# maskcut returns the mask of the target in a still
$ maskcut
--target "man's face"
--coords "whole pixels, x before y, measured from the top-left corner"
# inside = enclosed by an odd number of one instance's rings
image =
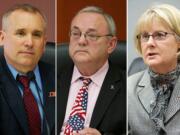
[[[99,65],[103,65],[108,58],[108,55],[113,51],[116,46],[116,38],[114,37],[103,36],[103,35],[105,35],[110,34],[108,30],[108,26],[103,16],[99,14],[95,13],[89,13],[85,12],[87,13],[81,13],[76,16],[75,17],[72,22],[71,27],[71,31],[69,51],[70,55],[73,60],[75,64],[88,64],[90,63],[95,64],[99,63]],[[100,37],[95,40],[94,40],[93,36],[101,36],[103,37]],[[81,36],[77,37],[78,33],[81,33]]]
[[[10,15],[7,20],[7,28],[3,28],[6,30],[0,32],[1,39],[4,46],[4,55],[8,63],[10,64],[18,70],[22,70],[26,69],[29,70],[33,70],[42,55],[43,51],[44,52],[46,40],[45,36],[45,32],[43,19],[39,14],[29,13],[21,10],[17,10],[10,14]]]

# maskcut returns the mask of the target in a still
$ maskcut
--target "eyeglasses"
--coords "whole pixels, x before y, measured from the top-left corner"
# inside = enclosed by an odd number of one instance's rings
[[[146,32],[142,33],[137,35],[137,39],[140,39],[141,42],[148,42],[148,41],[151,35],[152,37],[155,41],[161,41],[165,40],[168,34],[175,35],[175,33],[164,32],[162,31],[156,31],[158,32],[154,32],[153,34],[150,34]]]
[[[76,40],[81,39],[79,38],[83,35],[86,40],[91,41],[97,41],[99,38],[104,37],[108,37],[108,36],[112,37],[114,35],[110,34],[102,35],[97,35],[93,33],[83,33],[80,31],[76,31],[72,30],[71,32],[70,30],[70,34],[71,38],[72,38]]]

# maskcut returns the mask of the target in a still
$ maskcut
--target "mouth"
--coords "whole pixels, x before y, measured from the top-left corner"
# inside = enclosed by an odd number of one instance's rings
[[[83,50],[77,50],[76,53],[87,53],[89,51]]]
[[[22,54],[27,55],[34,55],[34,52],[32,51],[21,51],[18,53]]]
[[[147,57],[153,57],[159,54],[157,53],[147,53]]]

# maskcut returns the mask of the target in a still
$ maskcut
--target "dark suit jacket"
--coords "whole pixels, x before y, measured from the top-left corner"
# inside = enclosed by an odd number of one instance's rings
[[[125,72],[123,72],[118,68],[110,63],[110,66],[107,74],[104,81],[99,95],[95,106],[90,124],[90,127],[95,128],[101,132],[102,134],[111,135],[119,135],[126,132],[126,77]],[[64,71],[60,71],[58,75],[58,76],[57,85],[58,83],[57,92],[57,132],[59,135],[64,120],[66,109],[67,102],[72,75],[73,69],[73,63],[70,67],[70,64],[68,67],[64,68]]]
[[[23,103],[22,97],[18,88],[16,80],[13,77],[10,71],[7,66],[7,65],[3,56],[1,56],[0,59],[0,134],[3,135],[28,135],[28,125]],[[40,62],[39,64],[40,74],[42,79],[42,83],[44,94],[44,106],[47,117],[48,123],[50,128],[51,134],[54,134],[55,120],[54,121],[55,107],[55,98],[53,97],[49,97],[49,92],[54,91],[55,89],[55,83],[54,78],[55,74],[54,73],[54,69],[47,64]],[[44,135],[48,134],[45,132],[47,132],[45,124],[44,123],[43,134]]]

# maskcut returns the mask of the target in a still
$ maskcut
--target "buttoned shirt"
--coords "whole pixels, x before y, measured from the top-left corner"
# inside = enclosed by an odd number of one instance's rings
[[[38,105],[39,110],[41,118],[41,123],[43,123],[43,111],[40,101],[38,94],[38,90],[43,104],[43,93],[42,88],[41,77],[39,72],[39,68],[37,65],[36,67],[33,72],[34,72],[37,84],[39,88],[40,89],[38,89],[33,81],[30,81],[30,88],[35,99]],[[12,74],[14,79],[16,80],[17,75],[20,74],[18,75],[23,75],[23,74],[18,72],[13,66],[7,63],[9,69]],[[23,96],[23,89],[22,85],[19,85],[21,84],[17,82],[17,85],[21,94],[22,98]],[[40,125],[43,126],[43,124]]]
[[[109,64],[107,60],[104,65],[94,74],[90,76],[84,76],[79,72],[76,66],[74,66],[73,73],[71,81],[71,84],[69,92],[68,100],[67,104],[65,117],[61,131],[60,135],[63,135],[64,130],[69,117],[71,111],[77,95],[79,90],[83,85],[83,83],[79,78],[83,76],[91,79],[92,81],[90,85],[89,84],[88,93],[88,99],[87,110],[86,114],[85,123],[84,127],[89,127],[92,115],[97,99],[102,86],[104,80],[106,75],[109,68]]]

